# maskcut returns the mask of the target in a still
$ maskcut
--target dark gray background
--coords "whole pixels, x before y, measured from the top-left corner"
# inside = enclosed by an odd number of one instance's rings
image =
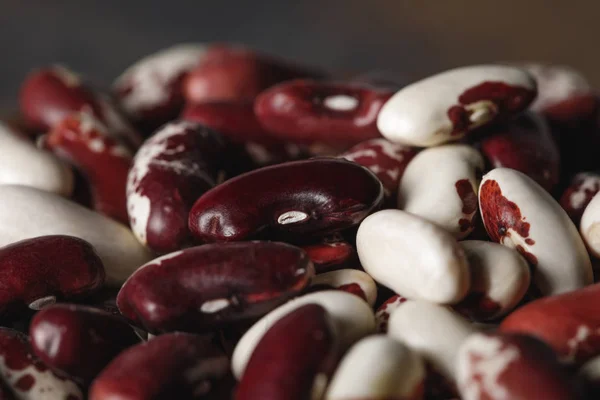
[[[412,79],[443,69],[469,63],[517,60],[537,60],[569,64],[581,70],[596,84],[600,83],[599,22],[600,1],[589,1],[507,0],[500,2],[463,0],[376,0],[302,1],[280,0],[228,1],[144,0],[117,1],[105,0],[0,0],[0,51],[4,56],[0,64],[0,107],[13,107],[20,82],[28,71],[37,66],[62,62],[101,84],[108,84],[129,64],[143,55],[179,42],[200,41],[236,41],[296,60],[341,70],[385,69]]]

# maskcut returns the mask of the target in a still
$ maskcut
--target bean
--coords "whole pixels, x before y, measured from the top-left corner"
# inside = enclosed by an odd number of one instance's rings
[[[140,242],[156,252],[166,253],[178,250],[192,241],[187,222],[189,211],[196,199],[216,184],[219,174],[224,173],[221,169],[226,144],[220,135],[195,123],[183,121],[173,121],[164,126],[143,144],[137,153],[127,179],[127,209],[132,230]]]
[[[262,168],[236,177],[210,190],[198,199],[191,209],[189,217],[189,227],[196,238],[205,242],[234,241],[255,237],[260,233],[271,236],[322,236],[355,226],[371,212],[380,206],[383,199],[383,190],[380,182],[369,170],[344,160],[322,158],[288,163]],[[348,183],[338,186],[342,180]]]
[[[58,373],[68,376],[77,381],[85,383],[91,382],[106,365],[123,350],[138,343],[139,339],[132,327],[127,324],[125,320],[95,308],[71,304],[56,304],[43,309],[34,316],[30,326],[29,333],[33,352],[51,368]]]
[[[103,263],[94,249],[89,243],[76,237],[60,235],[51,235],[22,240],[0,248],[0,279],[3,283],[3,289],[0,296],[0,314],[8,314],[17,312],[22,310],[24,306],[36,311],[59,300],[83,298],[88,297],[98,291],[104,282],[105,274]]]
[[[409,298],[422,299],[438,303],[449,304],[458,302],[466,295],[470,282],[468,264],[463,250],[449,233],[428,221],[400,210],[384,210],[373,214],[366,218],[360,226],[357,235],[357,250],[362,266],[376,281],[393,290],[402,296]]]
[[[67,165],[48,153],[38,149],[31,143],[7,125],[0,123],[0,143],[6,155],[0,159],[0,184],[16,184],[28,186],[65,196],[70,196],[73,191],[74,183],[74,177],[72,171]]]
[[[276,400],[300,400],[312,397],[320,398],[332,369],[332,365],[337,356],[335,326],[324,307],[314,304],[306,304],[279,319],[264,335],[254,350],[240,380],[235,397],[236,400],[251,400],[261,398]]]
[[[504,120],[525,110],[536,96],[536,82],[526,71],[513,67],[494,65],[477,65],[452,69],[413,83],[399,90],[382,108],[377,119],[377,125],[383,136],[392,142],[421,147],[435,146],[453,140],[457,140],[476,128],[488,125],[499,120]]]
[[[481,213],[488,235],[495,241],[511,248],[517,249],[528,261],[533,268],[533,281],[540,293],[546,295],[562,293],[591,284],[593,280],[591,263],[583,242],[575,227],[563,209],[544,189],[524,174],[508,168],[497,168],[485,175],[480,185],[479,194]]]

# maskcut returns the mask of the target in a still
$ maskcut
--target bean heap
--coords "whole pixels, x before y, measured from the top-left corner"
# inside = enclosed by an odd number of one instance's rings
[[[141,59],[117,78],[111,90],[103,90],[61,65],[34,70],[22,83],[19,113],[0,124],[0,142],[6,146],[0,164],[0,393],[3,399],[93,400],[222,399],[251,400],[567,400],[600,398],[600,284],[594,284],[594,268],[600,255],[600,97],[580,74],[568,67],[522,63],[467,66],[446,71],[408,85],[373,74],[345,75],[299,65],[236,44],[182,44]]]

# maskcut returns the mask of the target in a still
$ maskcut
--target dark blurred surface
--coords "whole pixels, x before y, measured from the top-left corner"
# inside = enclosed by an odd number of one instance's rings
[[[179,42],[204,41],[235,41],[289,58],[339,70],[357,70],[383,69],[396,72],[400,79],[415,79],[446,68],[472,63],[519,60],[537,60],[571,65],[583,72],[596,86],[600,86],[600,58],[597,45],[600,2],[594,0],[561,2],[539,0],[494,2],[454,1],[343,0],[331,1],[256,0],[252,1],[150,0],[0,0],[0,48],[4,56],[0,66],[0,108],[14,106],[20,82],[28,71],[38,66],[60,61],[101,84],[108,84],[129,64],[144,55]]]

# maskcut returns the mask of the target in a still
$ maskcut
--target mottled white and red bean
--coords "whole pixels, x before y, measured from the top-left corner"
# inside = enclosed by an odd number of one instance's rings
[[[562,208],[544,189],[527,176],[515,170],[504,168],[496,168],[484,176],[479,189],[479,200],[482,218],[489,236],[495,241],[511,248],[517,249],[528,261],[534,270],[533,279],[537,290],[544,295],[557,294],[580,288],[593,282],[593,276],[590,258],[576,227]]]
[[[446,145],[427,149],[419,153],[408,165],[400,181],[398,192],[398,208],[410,213],[421,217],[443,228],[459,239],[466,237],[474,228],[473,220],[478,210],[477,192],[481,175],[484,168],[484,161],[480,153],[475,149],[466,145]]]
[[[458,68],[441,73],[411,84],[398,91],[383,107],[378,116],[377,125],[382,135],[390,141],[408,145],[424,147],[434,146],[453,140],[457,140],[473,129],[516,114],[526,109],[536,95],[536,83],[532,76],[524,70],[513,67],[494,65],[480,65]]]

